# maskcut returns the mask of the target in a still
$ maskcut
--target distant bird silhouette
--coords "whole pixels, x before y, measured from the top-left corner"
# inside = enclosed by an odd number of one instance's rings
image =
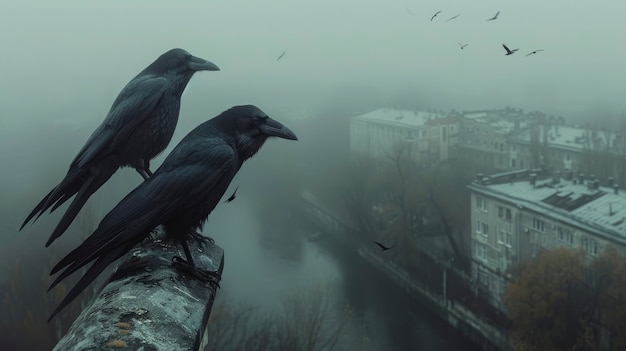
[[[284,125],[270,118],[255,105],[236,106],[201,124],[188,133],[170,153],[153,175],[138,186],[123,199],[102,219],[97,228],[83,243],[68,254],[52,268],[51,275],[60,272],[51,285],[50,289],[71,274],[90,264],[89,268],[52,313],[50,319],[75,298],[108,266],[149,236],[153,229],[162,224],[168,239],[179,242],[183,249],[186,260],[177,256],[173,259],[175,265],[202,281],[217,285],[220,278],[218,273],[203,269],[196,265],[187,242],[188,237],[202,242],[213,240],[196,232],[201,229],[245,161],[256,154],[268,138],[274,137],[297,141],[296,135]]]
[[[405,7],[406,11],[412,16],[416,16],[415,15],[408,7]]]
[[[53,211],[73,197],[72,201],[46,243],[46,247],[65,232],[91,195],[95,192],[121,167],[133,167],[144,179],[148,179],[152,174],[149,168],[149,161],[162,152],[170,142],[177,124],[181,102],[181,96],[192,76],[199,71],[220,71],[216,65],[206,60],[193,56],[183,49],[173,49],[163,54],[131,80],[122,90],[113,103],[105,119],[89,138],[73,160],[65,177],[33,209],[22,224],[20,230],[31,220],[35,220],[47,210]]]
[[[502,44],[503,48],[505,49],[507,53],[504,55],[511,55],[520,49],[512,49],[512,50],[508,48],[505,44]]]
[[[443,11],[438,11],[431,17],[430,21],[433,21],[435,17],[438,17],[436,16],[442,12]]]
[[[459,43],[460,48],[463,49],[470,44],[463,44]]]
[[[225,201],[224,203],[228,203],[232,201],[236,198],[236,193],[238,189],[238,186],[237,186],[232,195],[226,200]]]
[[[285,55],[286,51],[283,51],[276,60],[277,61],[278,61]]]
[[[542,49],[537,49],[539,50],[535,50],[527,54],[526,56],[528,56],[538,53],[536,52],[545,51]]]
[[[453,20],[460,16],[462,14],[458,14],[446,20],[446,22],[449,21]]]
[[[382,251],[386,251],[391,249],[392,248],[394,247],[392,246],[388,247],[381,243],[377,241],[374,241],[375,244],[379,246],[382,250]]]
[[[492,21],[497,19],[500,12],[501,11],[497,11],[497,12],[493,17],[486,20],[487,21]]]

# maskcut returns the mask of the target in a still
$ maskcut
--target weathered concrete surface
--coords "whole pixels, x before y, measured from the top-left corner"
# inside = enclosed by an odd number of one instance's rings
[[[99,294],[79,316],[66,334],[55,347],[54,351],[103,350],[142,350],[146,351],[203,350],[205,343],[206,327],[216,292],[212,286],[172,266],[172,256],[185,256],[180,244],[162,241],[163,232],[157,232],[155,241],[147,240],[135,248],[120,260],[121,264],[105,285]],[[202,246],[192,239],[189,246],[196,263],[200,267],[221,273],[223,268],[223,250],[215,245]]]

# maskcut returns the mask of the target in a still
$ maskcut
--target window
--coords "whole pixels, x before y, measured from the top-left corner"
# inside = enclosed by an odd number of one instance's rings
[[[508,222],[512,221],[512,213],[510,209],[503,207],[499,206],[498,209],[498,218],[508,221]]]
[[[487,286],[488,286],[489,282],[489,273],[486,271],[481,269],[478,273],[479,277],[479,281],[482,285]]]
[[[486,236],[488,236],[489,230],[488,230],[489,228],[487,224],[486,223],[482,223],[482,234]]]
[[[476,207],[480,210],[487,212],[487,206],[486,201],[484,198],[476,196]]]
[[[487,224],[477,220],[476,223],[476,232],[486,236],[488,236],[489,230],[489,228]]]
[[[589,238],[583,238],[582,243],[583,249],[588,255],[597,256],[598,254],[598,244],[596,240]]]
[[[500,244],[504,244],[505,240],[505,232],[503,230],[499,230],[501,231],[498,231],[497,242]]]
[[[545,222],[539,219],[535,218],[533,218],[533,221],[532,228],[538,231],[543,233],[545,230]]]
[[[510,249],[512,246],[512,234],[510,233],[506,233],[505,238],[505,246],[509,247]]]
[[[566,243],[569,245],[573,245],[574,242],[574,238],[573,234],[571,230],[560,227],[557,230],[557,237],[559,241]]]

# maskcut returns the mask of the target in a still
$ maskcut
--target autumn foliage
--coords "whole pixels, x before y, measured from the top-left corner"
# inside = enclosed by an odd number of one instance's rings
[[[608,347],[612,350],[623,350],[626,344],[626,259],[610,248],[600,256],[591,261],[582,251],[561,248],[550,251],[541,251],[536,259],[528,263],[508,286],[503,296],[508,316],[512,321],[511,342],[516,350],[599,350]]]

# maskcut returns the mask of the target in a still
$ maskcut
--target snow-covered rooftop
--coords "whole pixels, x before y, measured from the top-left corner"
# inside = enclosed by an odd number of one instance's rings
[[[536,211],[545,213],[558,220],[580,226],[609,235],[618,236],[626,240],[626,192],[620,189],[616,195],[614,189],[600,186],[596,189],[590,189],[587,185],[567,180],[560,179],[556,184],[550,180],[537,180],[534,187],[529,180],[517,181],[507,183],[483,185],[471,184],[470,188],[484,192],[499,198]]]
[[[548,130],[548,142],[549,146],[578,151],[582,151],[586,147],[591,147],[594,145],[599,148],[605,148],[607,137],[613,141],[616,137],[616,133],[598,132],[599,131],[594,132],[587,129],[568,126],[550,126]],[[523,143],[530,143],[531,137],[530,127],[511,136],[511,141]],[[543,131],[540,129],[540,135],[543,135]],[[543,126],[539,126],[539,128],[543,128]]]
[[[445,115],[437,113],[421,111],[407,110],[401,110],[389,108],[381,108],[353,117],[353,119],[367,121],[373,123],[377,123],[401,127],[415,127],[424,126],[429,119],[440,118],[444,117]]]
[[[496,131],[503,134],[507,134],[511,132],[515,129],[515,120],[519,120],[521,128],[526,125],[527,116],[519,115],[509,115],[506,111],[496,110],[491,110],[487,111],[473,111],[463,113],[463,117],[474,122],[491,126]]]

